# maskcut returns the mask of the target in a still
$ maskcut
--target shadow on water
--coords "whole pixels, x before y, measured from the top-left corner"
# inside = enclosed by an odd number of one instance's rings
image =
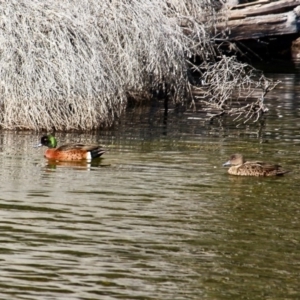
[[[100,160],[89,163],[48,162],[43,156],[44,149],[32,148],[41,137],[27,133],[1,132],[0,137],[0,214],[1,246],[0,298],[9,299],[215,299],[299,299],[299,265],[300,231],[299,213],[300,163],[299,74],[269,74],[283,83],[268,99],[270,111],[264,122],[252,125],[242,124],[238,127],[220,122],[212,125],[204,122],[201,113],[191,111],[185,107],[171,108],[166,116],[164,106],[154,105],[149,109],[137,105],[111,129],[91,134],[57,134],[58,142],[100,143],[107,151]],[[222,166],[230,155],[239,151],[250,159],[259,159],[279,163],[293,172],[278,178],[230,177]]]

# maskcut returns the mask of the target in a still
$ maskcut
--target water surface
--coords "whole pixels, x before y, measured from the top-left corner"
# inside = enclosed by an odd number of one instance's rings
[[[267,98],[270,112],[263,124],[225,127],[221,124],[208,125],[199,118],[197,112],[178,113],[171,111],[166,120],[160,106],[151,108],[140,114],[129,114],[112,129],[93,134],[56,134],[59,142],[96,142],[104,145],[107,151],[101,160],[93,164],[50,163],[42,157],[44,149],[33,148],[42,133],[0,132],[0,243],[0,299],[165,299],[300,299],[299,283],[300,273],[300,191],[300,127],[299,74],[269,74],[283,81],[280,87]],[[279,163],[293,172],[278,178],[242,178],[229,176],[221,165],[234,152],[240,152],[249,158],[258,158]]]

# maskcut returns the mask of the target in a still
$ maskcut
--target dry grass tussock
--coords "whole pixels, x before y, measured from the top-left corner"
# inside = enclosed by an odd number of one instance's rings
[[[207,63],[213,61],[216,56],[216,48],[212,44],[212,33],[214,32],[215,14],[211,0],[113,0],[109,1],[89,0],[51,0],[45,1],[1,0],[0,11],[0,124],[2,128],[70,130],[75,129],[87,130],[109,125],[123,112],[129,97],[137,98],[146,96],[159,89],[165,89],[172,93],[172,100],[179,101],[186,98],[191,89],[190,78],[191,58],[197,56]]]

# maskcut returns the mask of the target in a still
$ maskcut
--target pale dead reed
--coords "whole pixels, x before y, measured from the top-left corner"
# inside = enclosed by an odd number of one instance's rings
[[[30,0],[1,0],[0,9],[0,126],[6,129],[28,129],[87,130],[109,125],[124,111],[129,97],[147,99],[155,89],[166,89],[172,92],[172,100],[179,101],[186,98],[190,91],[190,65],[193,57],[199,57],[204,61],[210,60],[217,54],[211,42],[216,17],[211,0],[113,0],[109,1],[89,0]]]

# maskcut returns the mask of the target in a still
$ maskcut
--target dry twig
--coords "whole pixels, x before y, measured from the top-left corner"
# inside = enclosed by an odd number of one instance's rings
[[[194,96],[202,103],[203,110],[210,111],[218,111],[210,119],[223,115],[228,115],[234,117],[234,120],[242,120],[247,123],[250,120],[257,121],[262,115],[268,111],[264,101],[266,95],[277,86],[279,82],[274,82],[266,77],[259,71],[246,64],[237,62],[235,57],[223,57],[217,63],[211,64],[204,63],[201,67],[203,86],[201,88],[202,94]],[[261,96],[257,95],[260,90]]]

